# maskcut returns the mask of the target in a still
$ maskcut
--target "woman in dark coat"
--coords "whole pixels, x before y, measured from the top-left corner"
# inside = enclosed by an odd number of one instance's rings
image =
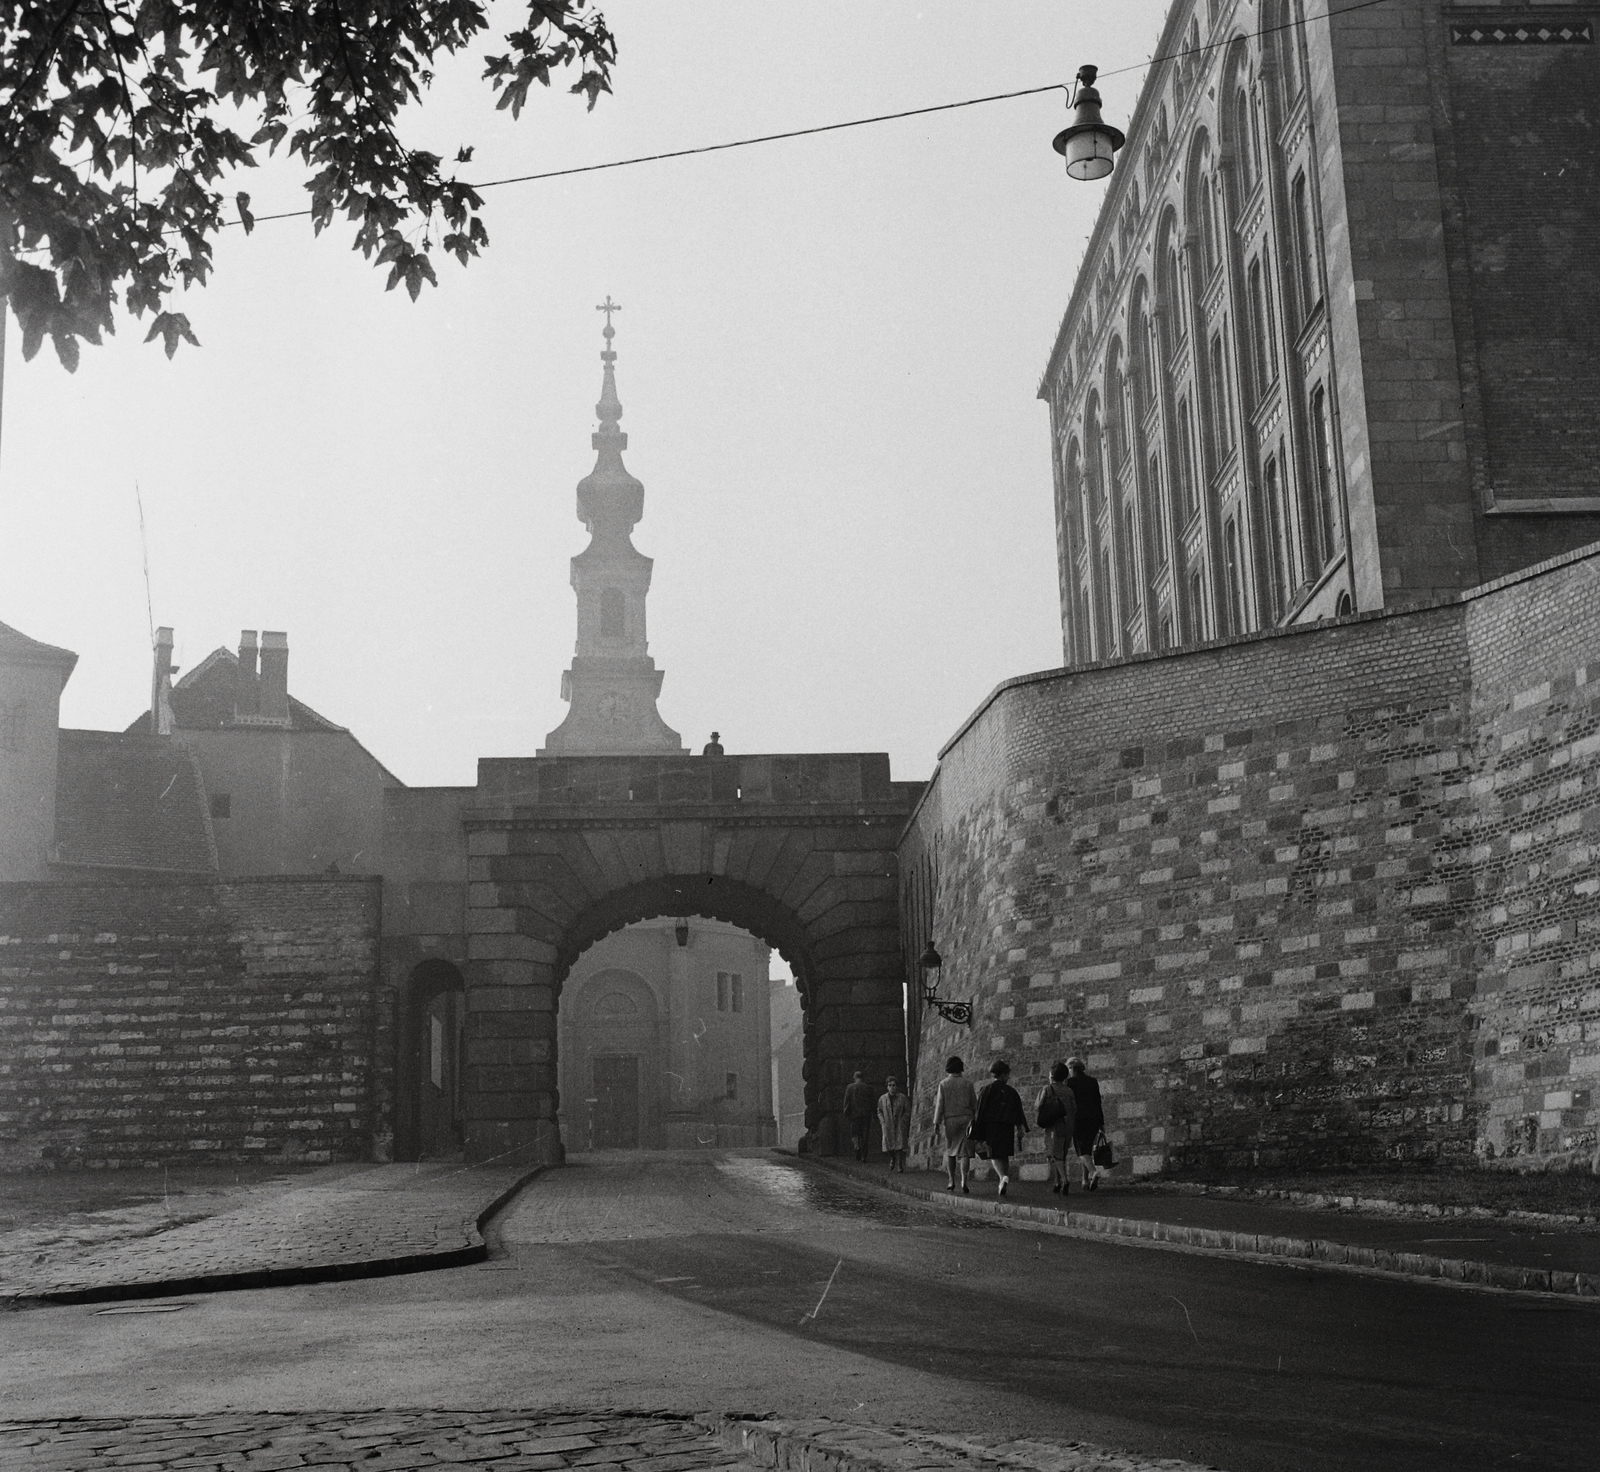
[[[996,1060],[991,1066],[992,1081],[979,1092],[976,1113],[972,1128],[974,1138],[984,1142],[999,1178],[997,1196],[1005,1196],[1009,1185],[1009,1163],[1018,1141],[1018,1130],[1026,1133],[1028,1124],[1020,1097],[1009,1083],[1010,1066],[1003,1060]]]
[[[1086,1190],[1096,1190],[1098,1185],[1098,1170],[1092,1161],[1095,1140],[1104,1127],[1104,1115],[1098,1081],[1087,1073],[1084,1061],[1076,1056],[1067,1060],[1068,1077],[1067,1083],[1075,1097],[1077,1105],[1073,1133],[1073,1146],[1082,1168]]]

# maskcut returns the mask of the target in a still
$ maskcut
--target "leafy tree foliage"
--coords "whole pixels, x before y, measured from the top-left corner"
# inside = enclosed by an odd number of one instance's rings
[[[487,243],[478,193],[443,169],[440,156],[404,146],[395,130],[400,110],[428,89],[439,53],[456,53],[489,27],[485,5],[471,0],[52,0],[30,5],[0,1],[0,292],[8,297],[30,359],[48,336],[67,369],[77,367],[80,340],[99,343],[119,303],[136,317],[154,314],[146,340],[161,339],[169,355],[194,336],[186,316],[169,305],[175,290],[205,283],[212,266],[212,239],[227,223],[222,178],[282,145],[310,168],[311,215],[318,234],[341,213],[356,223],[356,245],[415,299],[424,282],[437,284],[431,257],[435,245],[465,263]],[[483,72],[504,107],[519,115],[531,88],[566,70],[591,108],[608,85],[616,45],[603,17],[584,0],[522,0],[526,13]],[[246,231],[254,226],[248,193],[238,192],[231,204]]]

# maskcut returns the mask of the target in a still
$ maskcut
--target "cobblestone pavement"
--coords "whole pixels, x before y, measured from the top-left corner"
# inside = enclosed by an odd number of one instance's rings
[[[94,1472],[125,1467],[157,1472],[392,1472],[450,1466],[497,1472],[554,1472],[571,1467],[616,1472],[711,1472],[761,1468],[816,1472],[979,1472],[1198,1472],[1194,1463],[1131,1458],[1087,1444],[956,1437],[896,1428],[874,1428],[820,1419],[793,1422],[708,1415],[697,1417],[652,1413],[382,1410],[365,1413],[224,1413],[183,1417],[76,1418],[0,1423],[0,1469],[33,1472]]]
[[[13,1253],[0,1257],[0,1304],[84,1302],[165,1292],[303,1282],[463,1264],[485,1256],[477,1219],[531,1174],[524,1166],[467,1167],[451,1164],[373,1166],[356,1171],[339,1170],[281,1190],[255,1192],[234,1209],[149,1235],[103,1243],[66,1241],[31,1254]]]

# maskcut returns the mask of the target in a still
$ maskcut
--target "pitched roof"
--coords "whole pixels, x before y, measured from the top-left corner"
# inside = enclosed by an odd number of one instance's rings
[[[0,663],[36,665],[53,665],[60,668],[63,687],[77,662],[78,656],[74,652],[37,641],[4,623],[0,623]]]
[[[61,865],[193,873],[215,873],[218,865],[204,788],[194,753],[181,743],[158,737],[78,730],[60,731],[56,807],[57,862]]]
[[[260,729],[255,723],[235,721],[238,656],[225,647],[218,647],[172,685],[170,699],[174,728],[191,730],[225,728]],[[288,699],[289,721],[282,729],[342,733],[348,729],[331,722],[291,695]],[[145,712],[126,728],[128,733],[148,733],[150,716]]]

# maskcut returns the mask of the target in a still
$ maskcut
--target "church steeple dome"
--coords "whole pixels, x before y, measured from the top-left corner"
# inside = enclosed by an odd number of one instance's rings
[[[644,485],[628,472],[621,457],[629,439],[620,426],[622,405],[616,388],[613,313],[622,309],[608,297],[598,309],[605,313],[602,390],[595,410],[600,423],[591,440],[597,454],[595,467],[577,486],[577,513],[592,537],[589,546],[571,561],[571,580],[578,602],[578,635],[572,668],[563,675],[561,692],[572,708],[538,755],[630,754],[682,754],[680,736],[665,725],[655,708],[663,677],[648,654],[645,611],[653,564],[631,544],[631,531],[643,516]]]
[[[604,366],[601,396],[595,411],[601,424],[590,440],[598,453],[595,468],[577,487],[577,515],[594,536],[628,535],[643,515],[643,485],[625,469],[621,453],[627,447],[628,435],[619,427],[623,409],[616,389],[615,366],[617,355],[612,346],[615,334],[610,315],[621,308],[608,297],[598,309],[608,314],[603,334],[605,345],[600,357]]]

